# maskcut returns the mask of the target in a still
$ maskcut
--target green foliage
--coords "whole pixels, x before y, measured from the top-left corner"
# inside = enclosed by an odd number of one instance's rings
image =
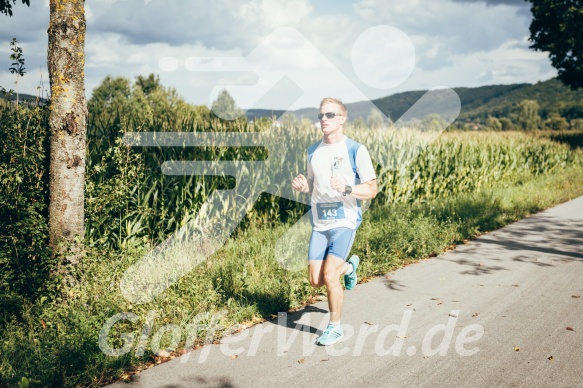
[[[550,117],[546,120],[544,122],[544,127],[552,130],[561,131],[565,130],[569,128],[569,124],[566,119],[560,116],[555,114]]]
[[[121,77],[114,78],[107,76],[103,81],[93,92],[92,96],[88,101],[88,112],[89,110],[87,137],[88,145],[87,166],[93,166],[101,162],[104,153],[114,147],[116,139],[126,132],[157,131],[181,131],[201,127],[210,116],[209,108],[189,105],[177,95],[176,90],[171,88],[167,89],[161,86],[157,77],[151,75],[146,78],[138,76],[136,83],[132,85],[129,80]]]
[[[518,105],[519,110],[518,117],[519,123],[523,130],[535,130],[540,128],[541,120],[539,114],[539,109],[540,107],[537,101],[533,100],[522,100]]]
[[[570,129],[578,131],[583,131],[583,119],[574,119],[570,121]]]
[[[372,108],[367,118],[367,125],[372,128],[378,128],[382,126],[383,122],[383,117],[381,113],[378,109]]]
[[[499,119],[495,117],[489,116],[486,121],[486,126],[492,129],[492,130],[496,130],[499,131],[503,129],[502,124]]]
[[[23,52],[21,47],[17,46],[17,41],[15,37],[11,42],[11,49],[12,53],[9,58],[14,61],[9,69],[10,73],[22,77],[25,73],[25,60],[23,56]]]
[[[0,14],[4,14],[8,16],[12,17],[13,14],[12,7],[13,4],[16,4],[16,0],[12,0],[12,4],[10,0],[0,0]],[[28,6],[30,6],[30,0],[22,0],[22,4],[24,4]]]
[[[164,89],[160,82],[159,76],[151,74],[147,77],[145,77],[140,75],[136,77],[136,84],[143,92],[147,96],[151,94],[154,90]]]
[[[358,130],[365,127],[367,125],[362,117],[357,117],[357,118],[349,122],[348,125],[349,126]]]
[[[10,60],[13,61],[9,69],[10,73],[16,75],[16,82],[15,80],[16,88],[16,102],[15,106],[17,110],[19,107],[19,92],[18,94],[19,79],[25,75],[25,60],[23,54],[22,48],[17,45],[18,41],[14,37],[11,42],[11,51]],[[0,91],[5,92],[5,88],[0,88]]]
[[[227,90],[222,90],[217,97],[217,98],[212,104],[211,109],[214,114],[218,117],[225,120],[235,120],[243,115],[243,111],[237,107],[235,101],[232,97]]]
[[[131,88],[130,81],[121,77],[114,78],[107,76],[97,88],[93,90],[91,98],[88,101],[88,109],[90,116],[94,120],[99,120],[103,123],[110,123],[112,118],[118,115],[125,116],[130,113],[129,108],[132,105],[128,102],[131,96]]]
[[[503,117],[504,118],[500,118],[499,121],[501,125],[501,129],[504,131],[509,131],[514,129],[515,127],[511,120],[507,118]]]
[[[140,216],[152,211],[139,205],[136,201],[139,197],[140,181],[144,181],[144,170],[142,158],[128,147],[122,143],[121,137],[117,137],[114,145],[103,153],[100,162],[88,167],[86,182],[86,233],[87,243],[91,245],[107,245],[119,248],[123,248],[130,244],[138,244],[141,240],[129,241],[133,238],[137,238],[144,233],[144,228],[148,225],[142,225]]]
[[[0,287],[2,319],[8,319],[9,315],[17,313],[20,305],[20,298],[33,299],[41,293],[50,269],[50,253],[48,246],[48,112],[43,107],[14,109],[0,107],[0,183]]]
[[[529,47],[538,51],[548,52],[552,64],[558,71],[558,78],[566,85],[574,89],[583,88],[583,44],[580,39],[583,34],[583,8],[580,0],[527,0],[532,4],[531,9],[533,17],[530,27],[530,36],[529,40],[534,43]]]
[[[373,204],[385,203],[390,204],[404,202],[409,203],[447,197],[465,192],[480,191],[504,182],[509,183],[528,176],[548,173],[577,162],[577,158],[568,148],[548,140],[535,138],[526,134],[516,133],[501,134],[497,133],[476,133],[471,136],[461,133],[443,133],[440,138],[417,156],[408,167],[382,171],[378,175],[379,194]],[[367,145],[372,155],[383,155],[383,150],[397,160],[405,160],[412,147],[406,140],[387,141],[387,134],[382,132],[379,138],[374,132],[369,131]],[[389,143],[393,148],[387,149]]]
[[[571,149],[583,148],[583,128],[581,128],[581,131],[565,131],[556,133],[552,133],[548,136],[551,140],[555,141],[569,145]]]
[[[25,388],[42,387],[41,381],[39,380],[32,379],[28,379],[24,376],[18,383],[18,388]]]

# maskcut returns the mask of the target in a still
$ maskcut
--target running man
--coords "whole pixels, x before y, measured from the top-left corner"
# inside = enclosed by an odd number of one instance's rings
[[[354,255],[346,262],[362,215],[360,200],[373,199],[377,193],[376,174],[369,153],[365,147],[344,135],[343,131],[347,118],[347,108],[340,100],[332,98],[324,98],[320,104],[319,117],[323,139],[308,147],[308,177],[299,175],[293,179],[292,186],[295,190],[311,194],[312,232],[309,245],[308,260],[309,283],[314,287],[326,286],[330,316],[329,325],[316,342],[321,345],[332,345],[343,337],[343,330],[340,322],[342,310],[344,293],[339,277],[344,275],[345,290],[352,290],[357,282],[358,256]]]

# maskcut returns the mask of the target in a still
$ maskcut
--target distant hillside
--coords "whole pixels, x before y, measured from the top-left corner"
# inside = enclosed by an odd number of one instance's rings
[[[24,101],[35,100],[38,98],[35,96],[27,94],[19,93],[18,97],[20,101]],[[11,95],[7,95],[1,91],[0,92],[0,99],[8,99],[13,101],[16,100],[16,93],[12,93]]]
[[[556,78],[547,81],[531,84],[526,83],[506,85],[494,85],[470,88],[466,87],[452,88],[460,97],[462,109],[457,122],[484,122],[489,115],[496,117],[511,117],[518,113],[518,104],[524,100],[536,100],[540,106],[539,114],[544,118],[556,113],[568,119],[583,118],[583,89],[575,92],[564,86]],[[347,104],[350,121],[361,117],[365,122],[372,108],[376,107],[393,120],[397,119],[419,100],[427,91],[408,91],[373,100],[372,102],[366,101]],[[307,117],[315,121],[318,112],[318,108],[305,108],[293,112],[298,118]],[[276,111],[255,109],[247,112],[249,118],[256,117],[271,116],[272,112],[277,116],[281,115],[284,111]]]
[[[568,119],[583,118],[583,89],[576,92],[564,86],[561,82],[556,79],[552,79],[547,81],[531,84],[510,85],[505,88],[515,86],[515,88],[510,88],[496,96],[485,100],[480,105],[469,104],[466,106],[462,97],[462,112],[460,119],[466,121],[485,119],[489,115],[497,117],[507,117],[517,113],[517,104],[524,100],[535,100],[539,103],[540,107],[539,113],[542,118],[546,118],[552,114],[558,114]],[[460,97],[463,95],[457,90]],[[472,93],[471,88],[467,93]],[[498,87],[502,89],[503,85]]]

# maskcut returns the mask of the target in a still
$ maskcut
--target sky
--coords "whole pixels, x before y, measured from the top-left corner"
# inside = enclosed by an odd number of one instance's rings
[[[449,87],[471,87],[496,84],[535,83],[557,76],[546,54],[529,49],[530,3],[520,0],[311,0],[213,0],[86,0],[85,8],[87,22],[85,78],[87,98],[108,74],[133,80],[139,75],[158,74],[163,86],[172,87],[189,103],[209,106],[221,90],[227,89],[241,108],[294,109],[317,106],[324,96],[336,97],[348,103],[378,98],[404,91]],[[46,58],[49,15],[48,0],[32,0],[30,8],[16,2],[12,19],[0,14],[0,86],[13,90],[15,78],[9,71],[10,42],[15,36],[23,50],[27,74],[19,82],[19,92],[36,95],[37,86],[48,92],[49,86]]]

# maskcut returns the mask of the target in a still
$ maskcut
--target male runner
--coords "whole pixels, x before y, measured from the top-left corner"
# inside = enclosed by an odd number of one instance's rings
[[[311,194],[312,232],[308,255],[309,282],[314,287],[326,286],[330,316],[329,325],[316,342],[321,345],[332,345],[343,337],[343,331],[340,321],[343,302],[343,291],[339,277],[344,274],[345,289],[350,290],[358,283],[356,273],[360,260],[355,254],[346,261],[362,216],[359,200],[372,199],[377,195],[376,174],[367,148],[342,134],[347,117],[347,108],[340,100],[332,98],[324,98],[320,104],[320,121],[323,139],[308,148],[308,177],[299,175],[293,179],[292,186],[295,190]]]

